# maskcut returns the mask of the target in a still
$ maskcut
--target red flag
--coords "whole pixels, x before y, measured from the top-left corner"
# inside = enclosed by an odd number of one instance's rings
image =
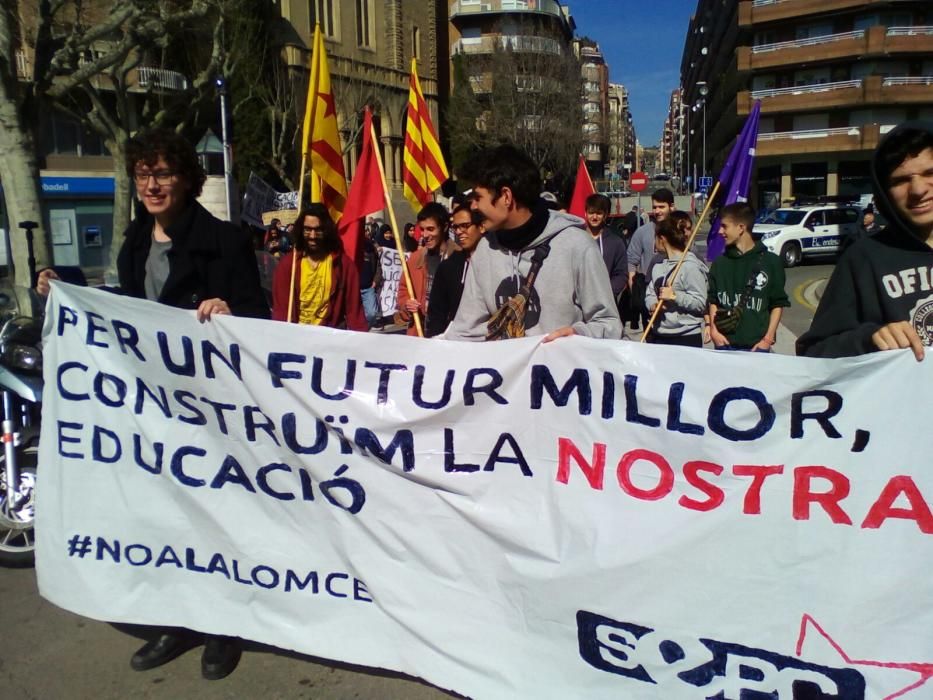
[[[585,219],[585,204],[586,200],[590,195],[595,194],[595,188],[588,172],[583,156],[580,155],[578,169],[573,193],[568,212]]]
[[[363,248],[360,244],[361,222],[366,216],[385,207],[385,197],[381,178],[371,137],[372,129],[372,119],[370,110],[367,106],[364,112],[363,141],[361,154],[349,190],[342,216],[337,224],[346,254],[357,263],[361,262]]]

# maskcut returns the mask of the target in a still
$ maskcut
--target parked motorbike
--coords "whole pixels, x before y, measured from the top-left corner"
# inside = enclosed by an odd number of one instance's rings
[[[0,434],[3,444],[0,454],[0,565],[30,566],[34,560],[35,537],[34,532],[35,502],[42,389],[41,318],[21,315],[24,304],[34,304],[31,290],[16,290],[10,282],[0,282],[0,398],[2,402],[2,430]]]

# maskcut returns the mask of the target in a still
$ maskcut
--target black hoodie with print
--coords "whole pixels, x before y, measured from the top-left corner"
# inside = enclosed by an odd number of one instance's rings
[[[864,238],[851,246],[840,258],[824,292],[810,328],[797,342],[797,354],[815,357],[840,357],[860,355],[878,350],[871,341],[871,336],[885,324],[910,320],[925,346],[933,345],[933,250],[915,234],[890,200],[885,183],[879,182],[880,158],[892,137],[906,129],[920,130],[933,135],[933,122],[908,122],[891,131],[879,145],[872,162],[875,205],[889,224],[875,236]]]

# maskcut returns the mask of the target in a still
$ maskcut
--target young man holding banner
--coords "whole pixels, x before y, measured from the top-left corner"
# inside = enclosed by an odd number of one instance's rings
[[[879,145],[872,162],[875,202],[888,224],[881,232],[856,241],[841,257],[830,279],[808,332],[797,340],[797,354],[818,357],[845,357],[883,350],[910,348],[919,362],[924,356],[924,347],[933,344],[933,122],[912,122],[892,130]]]
[[[487,232],[473,254],[459,310],[446,335],[447,339],[476,341],[505,337],[518,337],[512,331],[525,335],[543,335],[545,342],[564,336],[576,334],[599,338],[620,338],[622,329],[604,262],[591,237],[581,228],[577,217],[548,209],[540,197],[542,186],[539,168],[525,153],[510,144],[479,152],[464,168],[463,177],[474,184],[473,208],[483,214]],[[497,334],[488,323],[507,306],[515,306],[520,317],[506,336]]]
[[[776,335],[783,311],[790,303],[784,288],[785,280],[783,265],[779,257],[768,251],[760,241],[755,241],[751,235],[756,213],[747,203],[737,202],[723,207],[720,216],[720,235],[725,239],[726,251],[714,261],[709,272],[709,304],[711,340],[718,350],[748,350],[756,352],[769,352],[776,341]]]

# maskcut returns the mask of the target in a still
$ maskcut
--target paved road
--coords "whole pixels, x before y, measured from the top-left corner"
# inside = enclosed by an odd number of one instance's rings
[[[230,699],[245,700],[311,699],[318,700],[449,700],[456,697],[414,679],[395,674],[346,665],[330,664],[320,660],[259,645],[249,646],[235,673],[220,681],[203,681],[200,676],[200,649],[195,649],[160,669],[139,673],[129,669],[129,658],[141,643],[136,630],[122,629],[65,612],[39,598],[33,569],[0,569],[0,698],[27,700],[125,700],[131,698],[178,700],[193,698],[208,700]]]

